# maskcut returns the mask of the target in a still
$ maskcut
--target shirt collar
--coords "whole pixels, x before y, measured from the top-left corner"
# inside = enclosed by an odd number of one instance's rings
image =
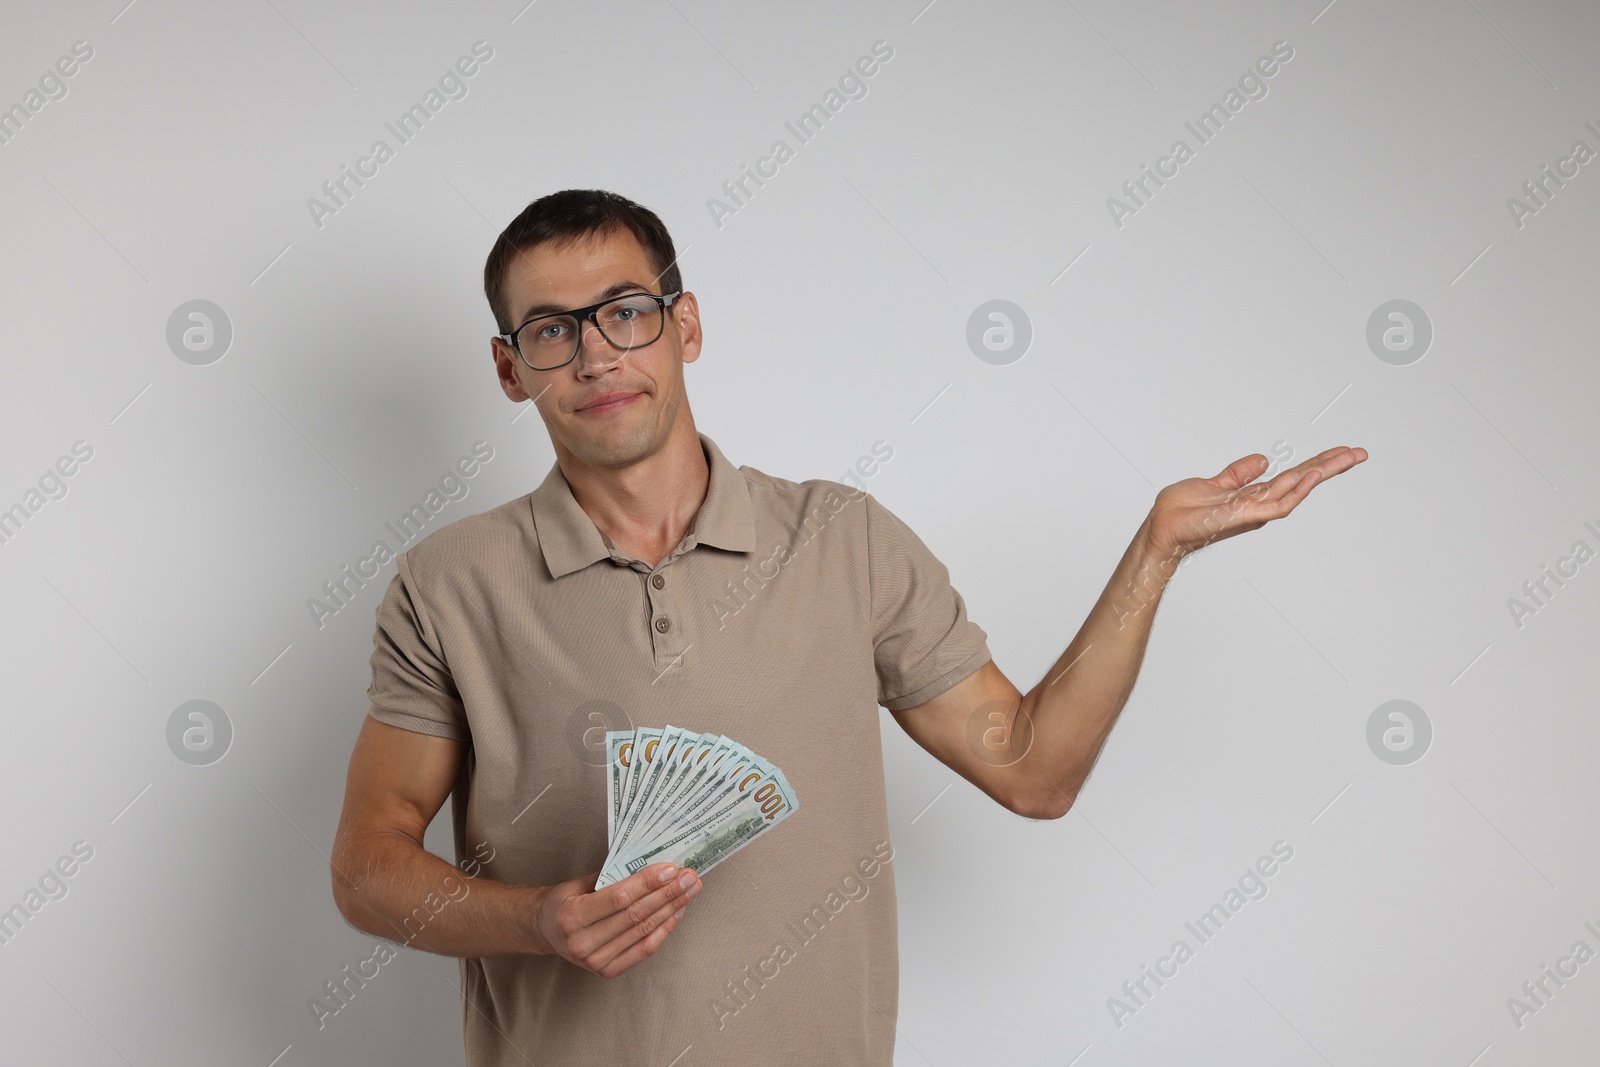
[[[539,487],[529,496],[539,543],[552,579],[580,570],[613,554],[596,525],[575,499],[557,460]],[[748,486],[744,477],[706,434],[696,432],[709,466],[708,492],[686,535],[687,547],[703,544],[734,551],[749,551],[755,547],[754,517]]]

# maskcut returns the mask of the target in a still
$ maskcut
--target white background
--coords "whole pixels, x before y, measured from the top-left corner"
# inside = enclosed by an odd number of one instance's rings
[[[540,420],[509,405],[493,380],[481,267],[495,235],[529,200],[563,187],[612,188],[662,215],[704,316],[705,352],[686,372],[697,424],[735,461],[789,479],[836,478],[880,440],[895,452],[868,485],[940,555],[1012,681],[1032,687],[1068,643],[1160,487],[1281,444],[1301,460],[1335,444],[1367,447],[1370,461],[1322,487],[1289,519],[1202,552],[1181,569],[1161,607],[1143,675],[1078,806],[1062,820],[1028,823],[992,803],[883,720],[901,916],[900,1064],[1568,1064],[1593,1061],[1600,1032],[1600,963],[1589,963],[1519,1028],[1505,1002],[1600,922],[1594,693],[1600,563],[1585,566],[1519,627],[1506,602],[1581,539],[1600,550],[1593,325],[1600,163],[1590,163],[1519,227],[1506,202],[1581,139],[1600,151],[1600,15],[1579,3],[1223,4],[727,3],[368,5],[269,0],[232,5],[116,0],[8,7],[0,40],[0,105],[10,105],[80,39],[94,54],[0,151],[0,508],[17,504],[79,439],[94,453],[0,550],[6,740],[0,751],[0,909],[12,906],[80,839],[95,854],[0,952],[0,1063],[460,1063],[456,961],[407,950],[320,1031],[306,1001],[373,946],[335,912],[326,868],[350,749],[363,717],[378,579],[319,629],[305,604],[480,438],[496,452],[441,524],[529,492],[554,460]],[[494,56],[341,210],[316,225],[306,204],[480,39]],[[1294,858],[1135,1015],[1115,1023],[1107,1004],[1280,839]],[[1278,40],[1295,52],[1224,130],[1119,227],[1106,202],[1159,157]],[[720,226],[707,204],[880,40],[894,58]],[[215,701],[235,730],[225,759],[191,767],[168,750],[167,720],[189,699]],[[1423,707],[1435,734],[1423,760],[1393,767],[1367,747],[1368,716],[1397,697]],[[1422,306],[1435,334],[1422,360],[1395,367],[1367,347],[1368,316],[1396,297]],[[197,297],[223,307],[235,334],[223,359],[195,367],[167,347],[168,316]],[[992,366],[967,347],[967,318],[991,298],[1020,304],[1034,331],[1023,359]],[[450,857],[447,810],[428,843]]]

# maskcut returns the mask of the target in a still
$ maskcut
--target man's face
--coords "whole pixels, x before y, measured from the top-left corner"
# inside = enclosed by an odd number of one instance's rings
[[[572,459],[602,467],[620,467],[654,453],[666,439],[685,401],[683,365],[699,357],[701,338],[695,297],[687,292],[667,308],[661,337],[647,346],[624,351],[611,346],[591,321],[584,321],[578,355],[568,364],[555,370],[533,371],[503,340],[492,341],[497,372],[506,395],[515,401],[534,400],[560,459]],[[660,292],[660,287],[646,251],[625,228],[559,245],[549,241],[525,250],[512,261],[505,283],[506,310],[514,327],[534,316],[588,305],[630,292]]]

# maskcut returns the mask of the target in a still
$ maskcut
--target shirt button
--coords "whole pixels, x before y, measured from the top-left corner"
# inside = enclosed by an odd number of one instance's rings
[[[656,630],[663,633],[667,632],[670,626],[670,622],[666,617],[656,619],[655,626]]]
[[[664,577],[660,574],[655,574],[651,580],[653,586],[658,589],[662,588],[665,583]]]

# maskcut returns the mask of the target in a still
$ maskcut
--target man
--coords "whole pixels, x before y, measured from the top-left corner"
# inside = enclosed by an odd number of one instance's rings
[[[1366,459],[1363,449],[1334,448],[1257,486],[1267,458],[1249,455],[1211,479],[1188,479],[1162,490],[1081,629],[1046,678],[1024,695],[1001,673],[941,562],[873,496],[835,481],[790,481],[732,464],[695,426],[682,368],[699,357],[703,340],[696,298],[683,290],[672,241],[654,213],[610,192],[569,190],[534,201],[500,236],[485,267],[485,291],[501,332],[490,344],[501,388],[510,400],[536,404],[557,460],[532,493],[438,529],[403,553],[378,611],[369,712],[355,747],[332,861],[334,898],[347,921],[370,934],[459,958],[468,1064],[677,1064],[890,1065],[898,989],[895,895],[877,712],[880,703],[922,747],[1009,810],[1032,819],[1058,818],[1069,810],[1132,688],[1160,594],[1184,553],[1288,514],[1317,483]],[[797,813],[730,859],[710,882],[658,863],[594,892],[606,845],[604,759],[592,753],[596,729],[667,725],[730,736],[781,767],[801,800]],[[423,833],[452,790],[457,869],[422,849]]]

